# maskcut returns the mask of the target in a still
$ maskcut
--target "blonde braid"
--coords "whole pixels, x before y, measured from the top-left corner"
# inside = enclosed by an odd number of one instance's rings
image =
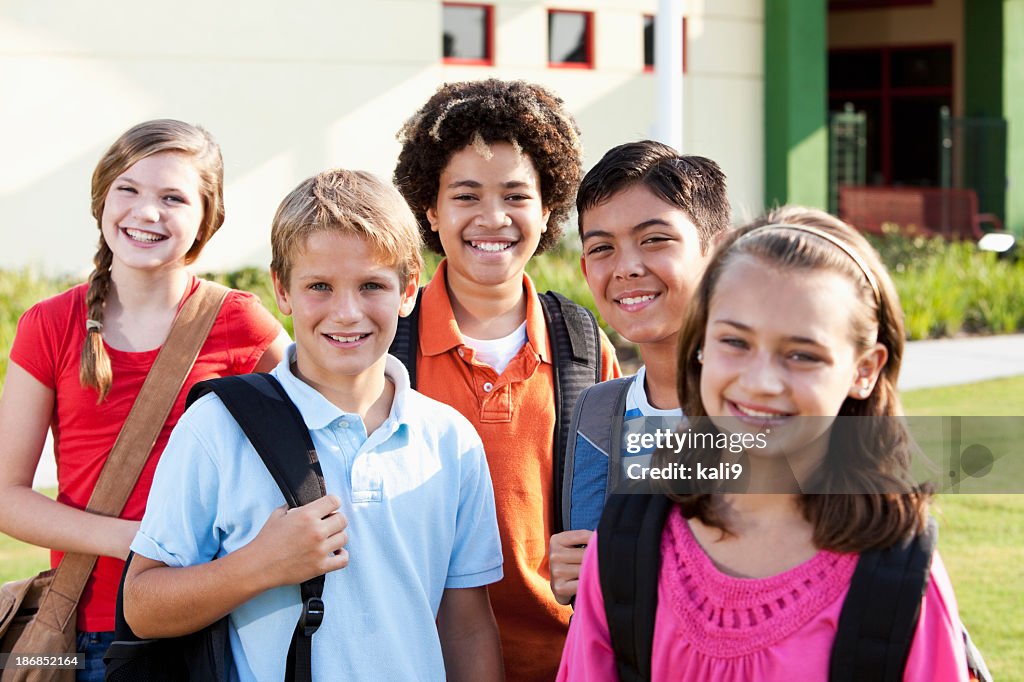
[[[83,387],[96,389],[99,395],[97,403],[102,402],[109,392],[112,382],[112,371],[110,359],[104,347],[102,335],[102,329],[105,301],[110,292],[112,283],[111,272],[113,254],[101,235],[99,246],[94,258],[95,268],[89,278],[89,285],[86,295],[87,315],[87,331],[80,358],[80,382]]]

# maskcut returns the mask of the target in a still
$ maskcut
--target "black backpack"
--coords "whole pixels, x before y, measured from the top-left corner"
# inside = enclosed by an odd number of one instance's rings
[[[553,352],[556,423],[553,435],[553,459],[554,533],[562,531],[563,482],[565,467],[566,444],[569,437],[572,412],[578,397],[584,389],[600,381],[602,372],[600,331],[594,315],[586,308],[555,292],[539,293]],[[417,302],[410,316],[399,318],[398,330],[388,352],[404,364],[409,374],[411,386],[416,388],[416,357],[419,344],[420,289]]]
[[[322,471],[308,430],[298,410],[275,378],[267,374],[251,374],[214,379],[196,383],[188,394],[186,405],[190,405],[206,393],[215,392],[242,429],[280,488],[290,508],[310,503],[326,494]],[[123,605],[124,576],[131,561],[129,555],[118,592],[116,608],[115,640],[104,656],[107,682],[193,681],[214,682],[228,679],[231,657],[229,649],[227,616],[193,634],[175,638],[140,640],[124,620]],[[322,575],[300,584],[303,610],[292,637],[288,655],[285,680],[289,682],[312,682],[311,657],[312,636],[322,622],[324,611],[322,598],[324,579]]]
[[[852,682],[862,680],[901,682],[916,628],[937,537],[935,519],[930,519],[925,532],[887,550],[871,550],[861,554],[842,608],[830,661],[829,682]],[[608,498],[598,529],[598,558],[601,588],[610,637],[620,679],[624,682],[650,681],[652,646],[660,568],[662,531],[673,502],[663,495],[613,495]],[[990,675],[980,655],[964,629],[969,671],[974,679],[991,682]]]

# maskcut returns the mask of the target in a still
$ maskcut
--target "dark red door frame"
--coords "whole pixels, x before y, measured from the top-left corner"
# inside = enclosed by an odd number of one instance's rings
[[[893,87],[891,80],[891,58],[893,52],[939,47],[950,49],[953,78],[955,78],[955,58],[954,45],[949,43],[919,45],[892,45],[869,48],[841,48],[830,50],[830,54],[841,53],[869,53],[874,52],[880,55],[881,80],[879,89],[835,90],[829,89],[829,99],[878,99],[880,103],[879,130],[881,141],[880,158],[884,185],[892,184],[892,100],[896,97],[948,96],[953,101],[954,87],[952,81],[949,86],[914,86]]]

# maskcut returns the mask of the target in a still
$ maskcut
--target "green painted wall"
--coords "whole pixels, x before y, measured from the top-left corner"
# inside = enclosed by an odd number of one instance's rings
[[[797,203],[827,209],[827,0],[765,0],[765,204]]]
[[[965,49],[964,61],[965,67],[965,115],[970,116],[1001,116],[1003,99],[1002,65],[1003,59],[1003,0],[965,0],[963,4]]]
[[[1024,0],[1003,0],[1003,113],[1008,123],[1007,166],[1008,185],[1006,208],[1006,227],[1024,237]],[[971,3],[976,0],[964,0]]]
[[[964,184],[977,190],[980,211],[994,214],[1005,220],[1007,161],[1004,131],[994,121],[1003,119],[1003,73],[1004,51],[1003,0],[964,0],[964,65],[965,69],[964,116],[974,120],[971,137],[964,138],[963,158],[965,163],[962,180]],[[981,124],[986,119],[990,124]]]

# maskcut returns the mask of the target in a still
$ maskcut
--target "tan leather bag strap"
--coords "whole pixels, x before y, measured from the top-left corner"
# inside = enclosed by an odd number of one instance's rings
[[[87,507],[89,512],[114,517],[119,515],[132,491],[189,373],[215,321],[229,289],[219,284],[200,280],[199,287],[183,304],[176,317],[168,336],[147,376],[104,465]],[[41,601],[35,624],[64,631],[74,618],[80,597],[97,559],[95,555],[68,553],[63,557],[49,589]]]

